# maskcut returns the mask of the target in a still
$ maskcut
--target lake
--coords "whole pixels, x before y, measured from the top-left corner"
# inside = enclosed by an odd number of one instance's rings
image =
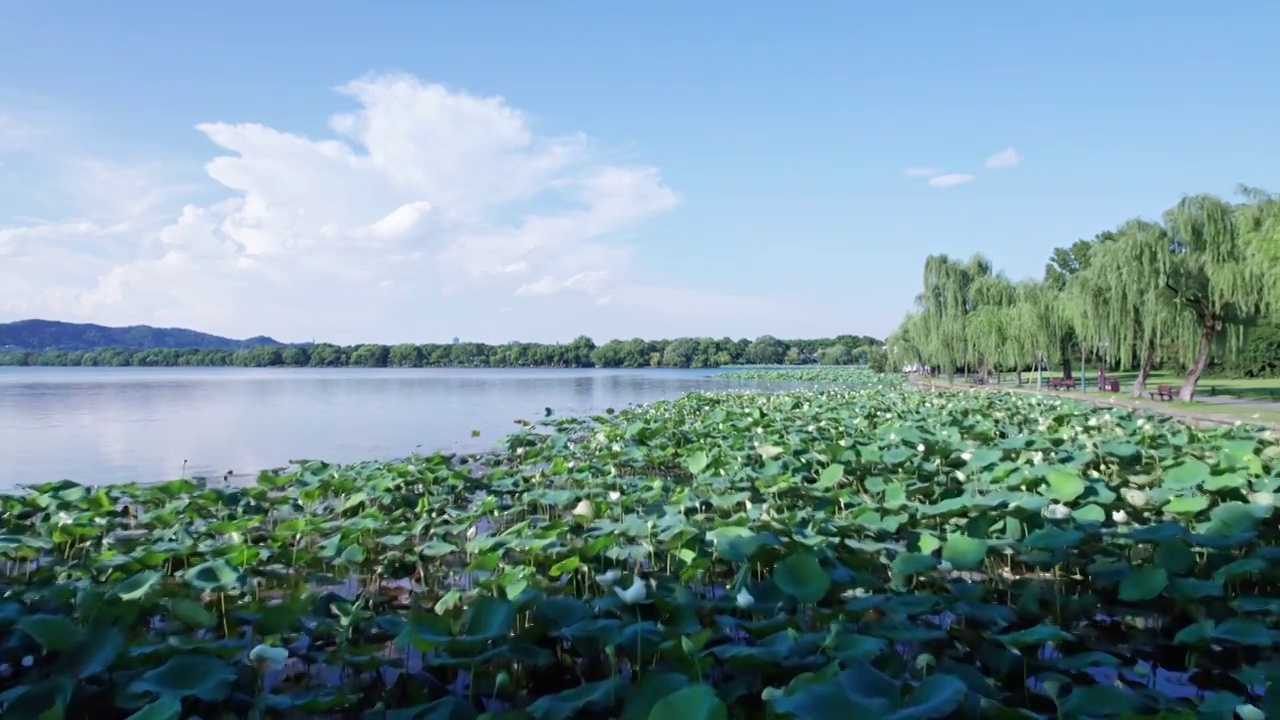
[[[0,367],[0,487],[62,479],[92,484],[173,479],[185,475],[216,477],[229,472],[252,473],[303,458],[342,462],[403,457],[417,451],[480,451],[518,429],[513,421],[541,419],[547,406],[560,415],[581,415],[681,395],[692,390],[725,388],[715,370],[451,369],[45,368]]]

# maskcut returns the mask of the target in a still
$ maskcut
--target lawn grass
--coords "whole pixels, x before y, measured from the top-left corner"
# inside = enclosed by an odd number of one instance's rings
[[[1280,402],[1280,378],[1226,378],[1204,377],[1197,384],[1197,394],[1206,396],[1223,395],[1252,399]],[[1158,372],[1152,374],[1148,380],[1147,385],[1153,388],[1158,385],[1180,386],[1185,379],[1183,375],[1172,372]],[[1110,377],[1114,377],[1120,381],[1122,387],[1132,387],[1137,371],[1116,373]],[[1091,375],[1090,380],[1097,380]]]

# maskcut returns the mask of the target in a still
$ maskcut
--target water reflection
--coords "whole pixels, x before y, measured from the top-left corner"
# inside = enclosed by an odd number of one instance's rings
[[[516,428],[514,420],[542,418],[546,406],[563,415],[592,413],[679,395],[691,390],[723,387],[709,370],[569,370],[367,369],[71,368],[0,368],[0,486],[67,478],[83,482],[154,481],[185,473],[218,476],[230,470],[252,472],[303,457],[342,462],[400,457],[417,450],[483,450]]]

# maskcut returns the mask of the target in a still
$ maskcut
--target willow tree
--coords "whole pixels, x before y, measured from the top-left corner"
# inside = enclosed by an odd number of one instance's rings
[[[917,312],[912,312],[905,317],[897,330],[886,339],[886,351],[893,367],[922,366],[928,366],[927,355],[924,350],[927,340],[924,336],[924,327],[922,316]]]
[[[1159,255],[1158,266],[1163,283],[1174,303],[1192,314],[1195,320],[1194,329],[1179,343],[1189,367],[1178,397],[1187,402],[1193,399],[1197,384],[1203,374],[1215,346],[1220,346],[1229,354],[1242,345],[1244,328],[1258,319],[1270,298],[1273,279],[1268,275],[1276,271],[1259,262],[1258,246],[1247,227],[1255,204],[1234,205],[1212,195],[1187,196],[1165,213],[1164,224],[1169,236],[1166,252]]]
[[[924,286],[918,302],[923,334],[929,341],[924,349],[928,352],[931,364],[948,369],[948,379],[953,379],[955,366],[966,364],[970,354],[968,345],[969,337],[965,327],[974,308],[971,290],[975,281],[991,275],[991,264],[986,258],[976,254],[966,263],[943,255],[937,255],[926,258],[924,273]]]
[[[1238,218],[1241,232],[1251,252],[1255,255],[1260,266],[1264,268],[1280,268],[1280,196],[1257,188],[1241,185],[1237,191],[1247,199],[1247,203],[1239,208]],[[1280,271],[1267,273],[1269,281],[1267,289],[1268,311],[1273,319],[1280,319]]]
[[[1088,269],[1091,265],[1092,250],[1098,245],[1110,241],[1113,237],[1111,231],[1104,231],[1090,240],[1079,239],[1067,247],[1058,247],[1054,249],[1045,268],[1043,281],[1048,288],[1058,293],[1060,298],[1066,301],[1070,301],[1069,284],[1072,278]],[[1072,348],[1080,348],[1082,363],[1086,350],[1086,346],[1077,335],[1075,322],[1067,322],[1062,328],[1058,341],[1063,377],[1070,379],[1073,375]],[[1067,311],[1065,318],[1070,319],[1078,317]],[[1069,304],[1065,309],[1069,311],[1073,309]]]
[[[1101,243],[1093,250],[1091,267],[1077,278],[1077,303],[1084,313],[1076,322],[1091,343],[1107,347],[1108,357],[1126,369],[1139,368],[1132,391],[1135,397],[1142,395],[1147,380],[1155,366],[1158,349],[1163,342],[1185,338],[1194,328],[1190,314],[1174,303],[1164,284],[1161,261],[1171,244],[1170,234],[1159,223],[1135,219],[1125,223],[1113,234],[1114,242]]]
[[[988,379],[991,370],[997,370],[997,383],[999,379],[999,367],[1019,366],[1027,358],[1019,357],[1012,341],[1013,332],[1013,308],[1017,301],[1017,294],[1014,284],[1002,274],[975,277],[968,291],[970,312],[966,320],[966,347],[968,354],[966,361],[978,367],[984,382]]]
[[[1008,340],[1012,351],[1035,366],[1037,389],[1043,386],[1043,370],[1049,359],[1050,353],[1060,350],[1063,337],[1066,333],[1067,321],[1064,314],[1061,292],[1048,283],[1025,279],[1015,285],[1016,299],[1010,313]]]

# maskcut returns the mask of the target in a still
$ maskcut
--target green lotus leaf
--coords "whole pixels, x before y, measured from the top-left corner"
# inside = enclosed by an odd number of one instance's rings
[[[1159,595],[1169,584],[1168,573],[1164,567],[1152,566],[1146,566],[1134,569],[1120,582],[1119,591],[1119,596],[1122,600],[1133,602],[1149,600]]]
[[[1023,648],[1043,645],[1050,642],[1060,642],[1071,639],[1071,635],[1055,625],[1041,624],[1030,628],[996,636],[996,639],[1014,648]]]
[[[958,534],[953,534],[948,536],[942,548],[942,559],[950,563],[955,570],[972,570],[981,566],[985,560],[988,546],[986,541]]]
[[[1050,467],[1045,472],[1045,477],[1047,484],[1044,494],[1049,497],[1059,502],[1067,503],[1074,500],[1084,493],[1086,486],[1084,481],[1076,471],[1063,467]]]
[[[619,720],[647,720],[655,706],[667,697],[681,689],[689,686],[689,677],[681,673],[657,671],[643,673],[640,679],[626,694],[625,703]]]
[[[181,699],[173,696],[163,696],[146,705],[134,713],[128,716],[127,720],[176,720],[181,717],[183,709]]]
[[[83,630],[66,617],[61,615],[38,614],[23,617],[15,623],[15,627],[31,636],[46,650],[52,652],[63,652],[71,649],[81,642],[84,635]]]
[[[598,711],[613,706],[624,688],[620,677],[616,675],[607,679],[588,683],[556,693],[542,696],[527,707],[527,714],[535,720],[571,720],[584,711]]]
[[[163,577],[161,573],[153,571],[143,571],[116,585],[115,592],[122,600],[133,601],[142,598]]]
[[[184,654],[171,657],[164,665],[145,673],[129,686],[129,691],[135,693],[150,693],[163,697],[183,698],[196,697],[209,702],[219,702],[227,696],[236,677],[235,669],[228,663],[210,655],[200,654]]]
[[[811,553],[796,553],[779,562],[774,568],[773,580],[783,592],[805,603],[816,603],[824,597],[831,586],[831,576]]]
[[[1170,490],[1189,490],[1197,488],[1209,478],[1211,470],[1207,464],[1199,460],[1192,458],[1183,461],[1165,470],[1162,485]]]
[[[728,708],[711,687],[703,684],[686,686],[666,696],[656,703],[648,716],[649,720],[728,720]]]

